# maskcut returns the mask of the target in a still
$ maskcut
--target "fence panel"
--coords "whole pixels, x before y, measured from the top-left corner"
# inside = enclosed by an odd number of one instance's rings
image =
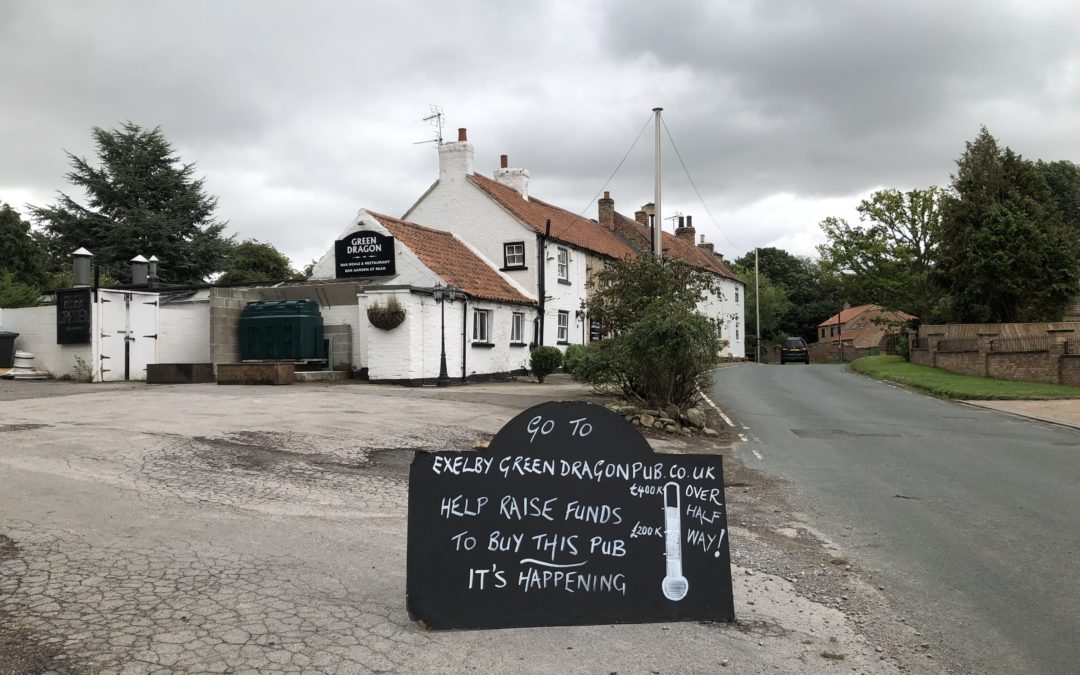
[[[1010,338],[998,338],[991,341],[991,351],[1000,352],[1028,352],[1049,351],[1052,339],[1048,336],[1028,336],[1030,337]]]
[[[947,339],[938,341],[938,352],[978,352],[978,338],[958,338],[956,339]]]

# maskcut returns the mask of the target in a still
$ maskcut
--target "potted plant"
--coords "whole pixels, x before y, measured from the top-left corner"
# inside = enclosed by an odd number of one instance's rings
[[[385,306],[376,301],[367,308],[367,316],[372,325],[384,330],[390,330],[397,327],[404,321],[405,315],[405,311],[395,297],[391,296],[387,301]]]

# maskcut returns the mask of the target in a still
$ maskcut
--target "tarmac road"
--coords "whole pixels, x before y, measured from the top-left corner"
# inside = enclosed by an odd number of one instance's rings
[[[928,397],[854,374],[840,365],[770,366],[750,364],[716,371],[712,399],[734,419],[748,439],[735,450],[748,466],[791,480],[797,493],[796,505],[809,511],[808,521],[844,548],[858,566],[871,572],[897,604],[900,620],[912,624],[945,659],[964,672],[1080,672],[1080,456],[1080,432]]]
[[[349,384],[313,384],[282,387],[195,385],[82,385],[62,382],[0,383],[0,674],[125,675],[170,673],[567,673],[836,672],[897,673],[912,652],[905,641],[888,634],[865,636],[841,608],[809,598],[787,578],[734,564],[733,581],[738,622],[605,625],[468,631],[423,631],[405,612],[408,467],[415,450],[468,449],[487,439],[520,410],[545,400],[596,399],[586,388],[558,375],[543,385],[521,382],[435,389]],[[787,518],[757,481],[733,500],[732,550],[746,564],[779,560],[778,567],[804,573],[810,564],[786,552],[795,547],[816,561],[829,554],[807,536],[773,534],[789,547],[772,549],[766,527],[737,527],[739,522]],[[667,435],[650,441],[659,451],[721,451],[705,441]],[[833,586],[854,584],[843,567],[835,568]],[[921,659],[904,672],[936,672]]]

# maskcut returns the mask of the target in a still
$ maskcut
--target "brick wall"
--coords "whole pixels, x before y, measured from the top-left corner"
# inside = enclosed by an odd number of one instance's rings
[[[942,369],[961,374],[976,376],[985,376],[985,368],[982,356],[977,352],[945,353],[937,352],[934,356],[934,366]]]
[[[1059,364],[1059,373],[1060,383],[1075,386],[1080,386],[1080,355],[1065,355],[1061,357]]]
[[[1053,383],[1057,381],[1057,357],[1045,352],[1007,352],[1003,353],[991,352],[986,356],[986,375],[994,378],[1017,381],[1037,381]]]
[[[926,366],[933,366],[933,360],[929,349],[910,349],[909,356],[909,361],[914,364]]]

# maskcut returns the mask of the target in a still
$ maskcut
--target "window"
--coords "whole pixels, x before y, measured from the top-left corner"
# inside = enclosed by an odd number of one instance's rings
[[[523,343],[524,317],[524,313],[514,312],[512,315],[512,321],[510,342],[514,343]]]
[[[739,289],[736,285],[735,289],[734,298],[737,305],[739,302]]]
[[[736,320],[735,325],[735,339],[736,341],[740,339],[739,336],[739,322],[740,321]]]
[[[569,251],[565,248],[559,247],[557,255],[557,264],[558,268],[557,275],[559,281],[569,283]]]
[[[565,344],[568,340],[568,335],[569,311],[558,311],[558,320],[557,341]]]
[[[491,311],[478,309],[474,311],[473,336],[473,341],[485,343],[490,342],[490,319]]]
[[[508,269],[519,268],[525,268],[525,249],[524,242],[504,243],[504,268]]]

